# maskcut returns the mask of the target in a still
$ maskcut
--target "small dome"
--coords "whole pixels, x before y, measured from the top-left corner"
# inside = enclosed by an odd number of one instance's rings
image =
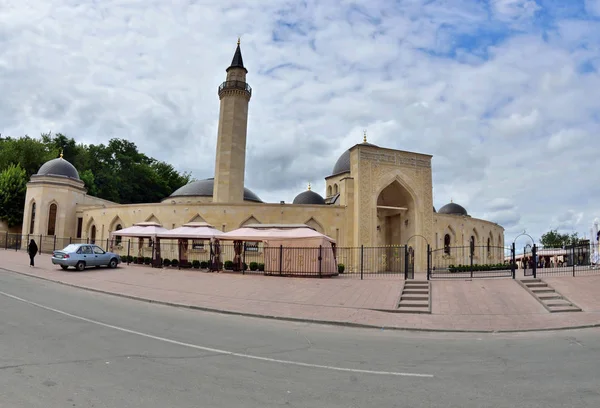
[[[350,149],[348,149],[339,157],[335,164],[331,176],[347,172],[350,172],[351,165],[350,160]],[[377,147],[377,146],[365,141],[360,145],[366,145],[370,146]]]
[[[173,192],[169,197],[194,196],[202,196],[213,197],[214,178],[209,178],[207,179],[194,181],[189,183]],[[255,202],[262,203],[262,200],[254,193],[250,190],[244,187],[244,201],[251,201]]]
[[[80,179],[77,169],[69,162],[61,157],[59,158],[53,159],[43,164],[38,171],[36,175],[43,176],[57,176],[66,177],[78,180]]]
[[[452,202],[443,206],[438,212],[439,214],[458,215],[464,216],[468,216],[468,214],[465,208],[458,204]]]
[[[293,200],[293,204],[303,204],[318,205],[322,205],[326,204],[325,199],[317,193],[311,190],[309,184],[309,189],[297,195]]]

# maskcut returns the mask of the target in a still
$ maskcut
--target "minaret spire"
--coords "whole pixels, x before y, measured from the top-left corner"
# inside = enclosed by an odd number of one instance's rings
[[[237,45],[231,64],[227,69],[226,71],[229,72],[229,70],[235,68],[239,68],[243,69],[247,72],[246,68],[244,67],[242,55],[240,45],[240,38],[238,37]]]

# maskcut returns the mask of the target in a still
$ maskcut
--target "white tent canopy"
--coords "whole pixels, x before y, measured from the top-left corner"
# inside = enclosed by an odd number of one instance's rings
[[[169,231],[163,227],[159,224],[154,222],[143,222],[141,223],[137,223],[130,227],[115,231],[111,233],[113,236],[130,237],[156,237],[157,234]]]
[[[162,239],[198,239],[196,240],[210,239],[218,235],[223,234],[223,232],[206,223],[200,222],[191,222],[177,228],[159,233],[155,236]]]
[[[331,243],[335,243],[335,240],[310,228],[311,227],[304,227],[282,228],[260,229],[248,227],[244,227],[215,236],[215,238],[223,240],[246,241],[251,241],[256,242],[260,241],[281,240],[301,240],[320,239],[325,240]]]

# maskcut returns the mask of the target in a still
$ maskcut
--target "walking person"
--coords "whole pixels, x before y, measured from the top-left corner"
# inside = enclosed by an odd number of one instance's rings
[[[28,252],[30,259],[30,267],[34,267],[34,258],[36,255],[38,251],[38,249],[37,245],[33,239],[32,238],[28,246]]]

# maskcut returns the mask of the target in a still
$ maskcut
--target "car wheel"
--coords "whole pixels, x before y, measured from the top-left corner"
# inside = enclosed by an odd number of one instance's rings
[[[109,263],[108,266],[113,269],[117,267],[117,263],[118,265],[117,259],[113,258],[112,258]]]
[[[85,263],[83,261],[79,261],[76,265],[76,269],[79,271],[83,271],[85,268]]]
[[[61,265],[61,267],[63,270],[67,270],[68,268],[69,267],[65,265]]]

